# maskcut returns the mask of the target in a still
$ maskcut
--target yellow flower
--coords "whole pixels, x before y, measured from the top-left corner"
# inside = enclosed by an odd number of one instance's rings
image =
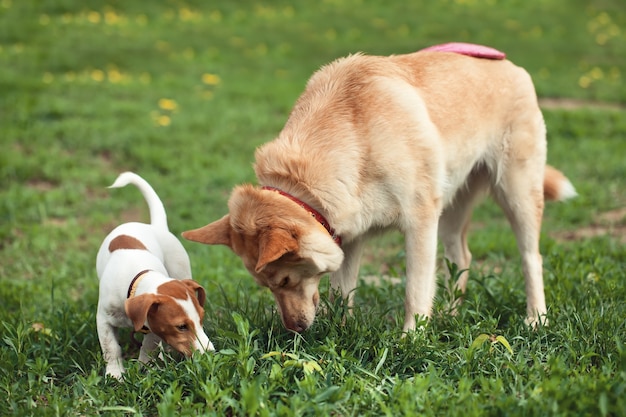
[[[219,76],[215,74],[206,73],[202,75],[202,82],[208,85],[218,85],[221,81],[220,77]]]
[[[120,20],[120,16],[113,11],[107,11],[105,14],[105,23],[108,25],[113,25],[117,24]]]
[[[124,76],[120,71],[115,68],[111,68],[113,69],[109,69],[107,74],[109,82],[114,83],[119,83],[123,81],[125,77]]]
[[[103,81],[105,77],[105,75],[103,71],[98,69],[91,71],[91,77],[94,81],[99,82]]]
[[[592,81],[593,80],[589,77],[585,75],[584,75],[579,78],[579,83],[578,81],[579,86],[586,89],[587,88],[591,85]]]
[[[157,124],[160,126],[169,126],[171,123],[171,119],[169,116],[165,115],[160,115],[156,120]]]
[[[604,77],[604,73],[602,69],[598,67],[594,67],[589,73],[592,79],[596,80],[601,79]]]
[[[43,82],[47,84],[49,84],[53,82],[54,78],[53,74],[52,74],[49,72],[45,72],[43,75]]]
[[[165,98],[159,99],[158,106],[163,110],[173,111],[177,109],[178,106],[176,102],[173,100]]]
[[[90,11],[87,16],[88,21],[91,23],[96,24],[100,22],[101,18],[100,13],[96,11]]]

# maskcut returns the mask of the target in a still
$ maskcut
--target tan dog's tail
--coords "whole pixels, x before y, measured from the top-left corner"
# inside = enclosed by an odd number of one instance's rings
[[[149,207],[151,223],[154,226],[162,229],[169,230],[167,223],[167,218],[165,209],[162,202],[150,184],[137,174],[130,172],[125,172],[120,174],[114,183],[108,188],[120,188],[130,184],[135,185],[140,191],[144,197]]]
[[[545,200],[562,201],[577,196],[577,192],[571,182],[566,178],[564,174],[552,166],[546,165],[544,177],[544,196]]]

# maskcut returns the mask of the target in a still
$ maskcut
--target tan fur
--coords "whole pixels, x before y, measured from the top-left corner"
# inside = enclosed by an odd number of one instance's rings
[[[124,249],[132,249],[147,250],[145,246],[137,239],[133,237],[126,235],[120,235],[112,239],[108,246],[109,252],[113,252],[117,250]]]
[[[229,215],[202,228],[183,233],[184,238],[208,244],[227,244],[241,259],[259,284],[270,288],[276,299],[285,327],[300,332],[312,324],[319,298],[317,288],[321,275],[331,271],[331,285],[352,301],[364,242],[371,235],[389,228],[398,228],[405,234],[407,263],[405,331],[415,329],[416,316],[430,316],[436,288],[435,270],[438,234],[448,258],[462,269],[468,268],[472,257],[465,238],[473,206],[489,192],[506,213],[515,233],[521,253],[527,293],[527,322],[534,324],[543,319],[547,311],[544,298],[541,259],[538,247],[544,196],[561,198],[574,194],[573,186],[554,168],[545,168],[546,154],[545,126],[529,74],[510,62],[473,58],[452,53],[423,51],[411,54],[386,57],[355,55],[328,64],[312,76],[277,139],[256,149],[255,171],[260,184],[278,188],[305,202],[320,212],[343,239],[341,249],[307,212],[285,196],[248,185],[235,187],[229,201]],[[463,274],[457,284],[464,291],[467,274]]]

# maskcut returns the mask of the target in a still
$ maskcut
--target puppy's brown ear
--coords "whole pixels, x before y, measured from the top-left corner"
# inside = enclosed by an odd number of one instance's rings
[[[299,248],[299,244],[297,238],[288,230],[277,228],[267,229],[259,234],[259,255],[257,264],[254,270],[258,273],[262,271],[266,265],[278,259],[286,253],[297,252]]]
[[[125,300],[125,308],[126,314],[131,320],[133,322],[134,330],[138,331],[143,328],[145,321],[146,323],[148,313],[151,307],[159,304],[158,298],[153,294],[144,294]]]
[[[221,219],[206,225],[200,228],[183,232],[182,237],[188,240],[211,245],[217,245],[219,244],[231,247],[231,240],[230,236],[231,232],[230,217],[228,214],[221,218]]]
[[[206,293],[203,287],[196,282],[196,281],[190,279],[186,279],[181,281],[192,291],[196,293],[196,296],[200,305],[201,306],[205,306],[204,305],[206,298]]]

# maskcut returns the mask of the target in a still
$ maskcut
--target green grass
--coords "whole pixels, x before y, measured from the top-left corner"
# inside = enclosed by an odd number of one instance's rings
[[[133,2],[0,0],[0,369],[0,415],[342,415],[626,415],[626,219],[626,131],[624,78],[626,74],[626,13],[621,1],[552,0],[539,2],[470,0],[418,2],[328,0],[320,2],[188,1]],[[401,53],[452,40],[487,44],[501,49],[532,74],[540,97],[612,103],[616,108],[546,109],[550,163],[566,171],[581,195],[571,202],[547,205],[541,243],[551,326],[530,332],[523,324],[525,301],[517,248],[503,216],[488,202],[477,211],[470,241],[475,260],[466,299],[457,316],[446,315],[447,301],[437,298],[437,313],[423,332],[401,338],[404,285],[360,285],[354,314],[343,322],[345,305],[328,302],[328,281],[322,281],[322,308],[315,325],[301,336],[283,330],[269,291],[258,289],[237,258],[226,249],[184,242],[192,260],[194,276],[208,291],[205,329],[219,353],[182,360],[169,356],[144,368],[136,363],[137,352],[123,331],[129,373],[121,383],[106,378],[95,326],[96,297],[95,254],[104,235],[121,221],[147,220],[146,206],[136,189],[106,190],[121,170],[135,170],[153,184],[168,210],[170,227],[176,234],[223,216],[231,187],[240,182],[255,182],[251,166],[255,147],[274,138],[311,72],[334,58],[357,51],[375,54]],[[372,242],[361,274],[404,278],[404,257],[401,237],[394,233]]]

